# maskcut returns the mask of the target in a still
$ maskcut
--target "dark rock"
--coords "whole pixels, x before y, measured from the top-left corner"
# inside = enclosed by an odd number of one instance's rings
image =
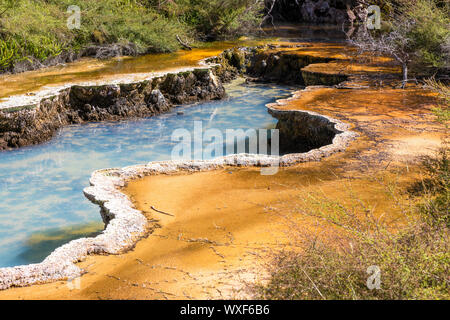
[[[67,63],[72,62],[80,58],[81,54],[74,52],[70,50],[64,50],[59,55],[47,58],[45,61],[41,61],[33,57],[28,57],[16,63],[8,69],[4,70],[0,73],[20,73],[28,71],[36,70],[41,68],[53,66]]]
[[[336,129],[334,124],[321,116],[316,116],[306,113],[286,113],[284,114],[277,114],[277,120],[278,118],[277,129],[279,130],[280,152],[283,154],[299,152],[307,152],[313,149],[332,144],[334,136],[341,132]]]
[[[89,56],[94,57],[98,59],[104,59],[113,57],[124,56],[136,56],[138,53],[138,49],[134,43],[125,43],[127,44],[119,43],[114,44],[100,45],[96,45],[90,46],[84,49],[81,55],[84,56]]]

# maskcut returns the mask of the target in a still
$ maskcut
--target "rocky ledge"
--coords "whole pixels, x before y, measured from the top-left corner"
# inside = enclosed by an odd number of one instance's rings
[[[222,83],[216,77],[211,69],[206,68],[185,71],[175,74],[171,73],[140,82],[97,86],[73,86],[59,91],[53,96],[47,97],[33,105],[6,108],[0,109],[0,150],[15,148],[40,143],[50,139],[59,128],[66,125],[95,121],[108,121],[139,117],[152,116],[169,111],[173,105],[205,101],[224,98],[225,92]]]
[[[218,57],[201,61],[202,67],[184,70],[177,73],[167,73],[150,77],[144,81],[98,85],[75,85],[56,90],[56,92],[44,92],[37,96],[14,98],[0,104],[0,151],[41,143],[50,139],[60,127],[88,122],[108,121],[153,116],[170,111],[173,106],[219,99],[225,96],[223,83],[232,80],[242,73],[264,81],[304,83],[298,78],[300,68],[308,65],[313,62],[325,62],[331,59],[321,57],[290,55],[270,51],[266,55],[265,50],[274,50],[274,46],[253,48],[238,48],[226,51]]]

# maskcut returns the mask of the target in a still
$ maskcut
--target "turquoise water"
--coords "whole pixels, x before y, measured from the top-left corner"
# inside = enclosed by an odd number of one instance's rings
[[[110,123],[94,123],[64,127],[49,143],[0,153],[0,267],[12,266],[40,262],[57,247],[73,239],[100,232],[103,227],[98,207],[85,199],[82,192],[83,188],[89,185],[89,178],[93,170],[104,168],[118,167],[170,159],[172,150],[176,142],[171,141],[172,132],[178,128],[185,128],[192,132],[194,127],[194,121],[202,121],[203,129],[216,128],[225,132],[225,129],[264,129],[273,127],[277,121],[267,113],[265,105],[277,99],[289,96],[291,88],[271,85],[234,83],[227,86],[228,98],[222,101],[212,102],[192,106],[175,108],[171,113],[151,118]]]

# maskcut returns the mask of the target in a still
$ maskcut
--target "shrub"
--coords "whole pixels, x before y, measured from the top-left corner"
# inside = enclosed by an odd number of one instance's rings
[[[66,50],[78,51],[93,43],[102,45],[118,43],[131,44],[137,49],[135,53],[158,52],[170,52],[178,49],[180,45],[177,39],[177,35],[183,39],[194,40],[196,34],[201,38],[215,39],[220,37],[235,36],[246,33],[258,24],[262,3],[254,0],[234,0],[230,1],[220,0],[209,1],[203,0],[180,0],[172,1],[132,0],[0,0],[0,32],[2,51],[0,51],[0,71],[7,69],[19,61],[28,58],[43,61]],[[68,16],[67,9],[71,4],[81,7],[81,28],[77,30],[69,30],[66,25]],[[17,53],[11,56],[11,50]]]
[[[0,70],[5,69],[12,65],[14,62],[19,60],[22,58],[21,51],[21,50],[17,42],[12,39],[0,39]]]
[[[407,17],[415,22],[415,26],[408,35],[411,40],[411,46],[416,55],[417,63],[423,63],[427,66],[437,68],[444,68],[448,63],[449,56],[447,56],[445,45],[450,39],[450,12],[448,3],[440,7],[439,3],[445,4],[441,1],[423,0],[416,0],[418,1],[408,2],[402,10]]]
[[[448,123],[450,120],[450,87],[442,82],[438,81],[434,78],[426,79],[425,82],[426,86],[432,90],[438,93],[442,101],[444,106],[435,108],[434,111],[437,117],[438,117],[438,121],[442,123],[448,128]]]

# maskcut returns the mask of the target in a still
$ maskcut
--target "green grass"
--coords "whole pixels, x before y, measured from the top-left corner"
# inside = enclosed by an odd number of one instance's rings
[[[158,6],[159,1],[128,0],[0,0],[0,72],[9,69],[16,63],[25,59],[43,61],[58,55],[65,50],[76,52],[92,44],[133,44],[139,54],[150,52],[171,52],[181,48],[175,36],[177,35],[191,43],[205,33],[214,34],[214,37],[229,35],[236,36],[249,31],[250,23],[254,26],[258,17],[253,8],[246,8],[247,1],[225,1],[181,0],[162,2],[164,6]],[[67,27],[67,20],[71,14],[66,11],[70,5],[78,5],[81,10],[81,28],[72,30]]]

